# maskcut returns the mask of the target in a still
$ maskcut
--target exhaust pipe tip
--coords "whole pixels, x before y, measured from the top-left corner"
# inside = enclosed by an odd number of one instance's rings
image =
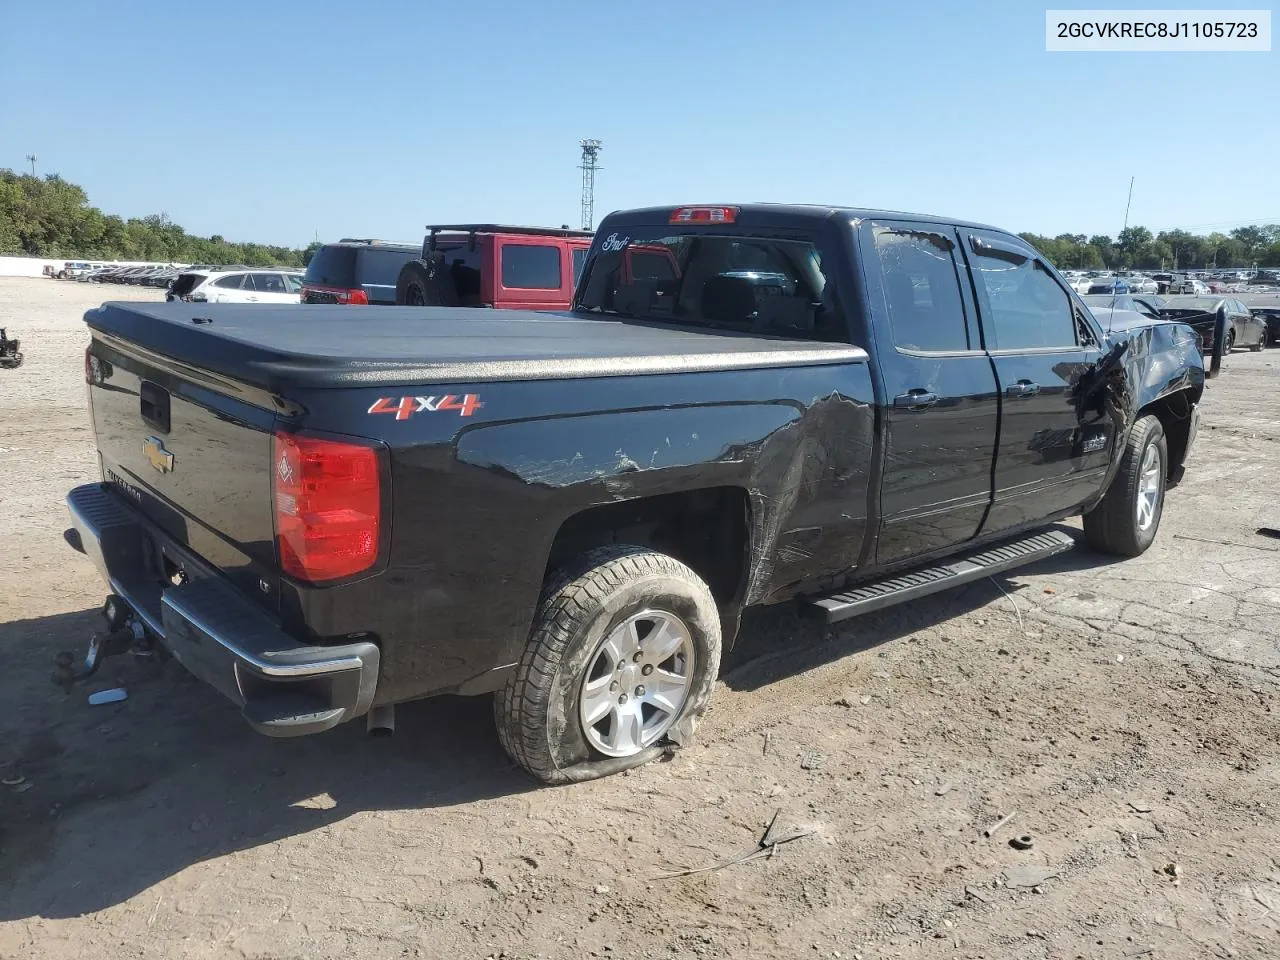
[[[395,714],[394,705],[382,705],[371,708],[367,716],[367,731],[370,736],[383,737],[390,737],[395,731]]]

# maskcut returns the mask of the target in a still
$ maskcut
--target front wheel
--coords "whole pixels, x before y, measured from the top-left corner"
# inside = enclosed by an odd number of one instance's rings
[[[1083,516],[1083,527],[1087,543],[1099,552],[1132,557],[1144,553],[1154,540],[1161,520],[1166,487],[1168,452],[1163,426],[1154,415],[1144,415],[1134,423],[1121,453],[1121,465],[1101,503]]]
[[[1250,347],[1251,352],[1261,352],[1266,348],[1268,336],[1265,331],[1260,337],[1257,343]]]
[[[501,743],[510,757],[534,778],[552,784],[583,781],[633,767],[659,756],[670,742],[685,743],[707,707],[719,668],[721,645],[720,617],[709,588],[693,571],[670,556],[637,546],[614,546],[591,551],[548,581],[524,655],[505,687],[495,697],[495,719]]]

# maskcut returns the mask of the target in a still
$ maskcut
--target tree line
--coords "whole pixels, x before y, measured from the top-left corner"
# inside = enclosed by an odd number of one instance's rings
[[[306,250],[252,243],[229,242],[218,234],[207,238],[189,235],[163,213],[127,219],[105,213],[89,204],[85,190],[55,174],[38,177],[0,168],[0,254],[39,256],[53,259],[128,260],[181,263],[238,264],[249,266],[304,266],[317,243]]]
[[[0,168],[0,253],[68,259],[113,260],[304,267],[319,244],[302,249],[228,241],[218,234],[207,238],[189,235],[163,213],[129,219],[107,214],[89,204],[85,190],[55,174],[38,177]],[[1201,236],[1180,229],[1155,233],[1142,226],[1127,227],[1114,239],[1107,235],[1061,234],[1052,238],[1031,233],[1019,234],[1061,269],[1180,269],[1280,267],[1280,224],[1240,227],[1227,234],[1216,232]]]
[[[1231,230],[1229,234],[1214,232],[1207,235],[1197,235],[1181,229],[1167,230],[1154,235],[1146,227],[1134,226],[1122,230],[1114,240],[1106,235],[1062,234],[1050,237],[1027,233],[1019,234],[1061,269],[1113,269],[1184,270],[1193,269],[1271,267],[1280,266],[1280,223],[1262,226],[1246,226]]]

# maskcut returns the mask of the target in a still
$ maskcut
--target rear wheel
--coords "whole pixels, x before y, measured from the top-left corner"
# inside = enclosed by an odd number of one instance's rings
[[[1139,418],[1132,427],[1122,452],[1120,467],[1102,501],[1083,517],[1084,534],[1089,545],[1100,552],[1123,556],[1141,555],[1154,541],[1162,515],[1167,473],[1167,443],[1162,425],[1155,416],[1146,415]]]
[[[1227,332],[1225,344],[1225,351],[1228,352],[1234,349],[1236,337],[1234,329],[1231,329]]]
[[[672,557],[637,546],[617,546],[592,551],[549,580],[524,655],[506,687],[495,696],[495,719],[501,743],[511,758],[535,778],[550,784],[588,780],[638,765],[658,757],[670,742],[685,743],[707,707],[719,668],[721,641],[719,614],[709,588],[692,570]]]
[[[1250,347],[1251,352],[1262,352],[1267,347],[1268,333],[1264,330],[1259,339],[1258,342]]]

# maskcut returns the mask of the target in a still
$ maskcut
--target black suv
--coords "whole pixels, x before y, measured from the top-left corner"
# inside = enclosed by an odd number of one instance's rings
[[[410,245],[387,243],[378,240],[344,239],[338,242],[325,245],[318,249],[307,266],[301,291],[301,302],[305,304],[325,303],[394,305],[396,301],[396,285],[401,269],[409,262],[419,257],[422,249],[420,244]]]

